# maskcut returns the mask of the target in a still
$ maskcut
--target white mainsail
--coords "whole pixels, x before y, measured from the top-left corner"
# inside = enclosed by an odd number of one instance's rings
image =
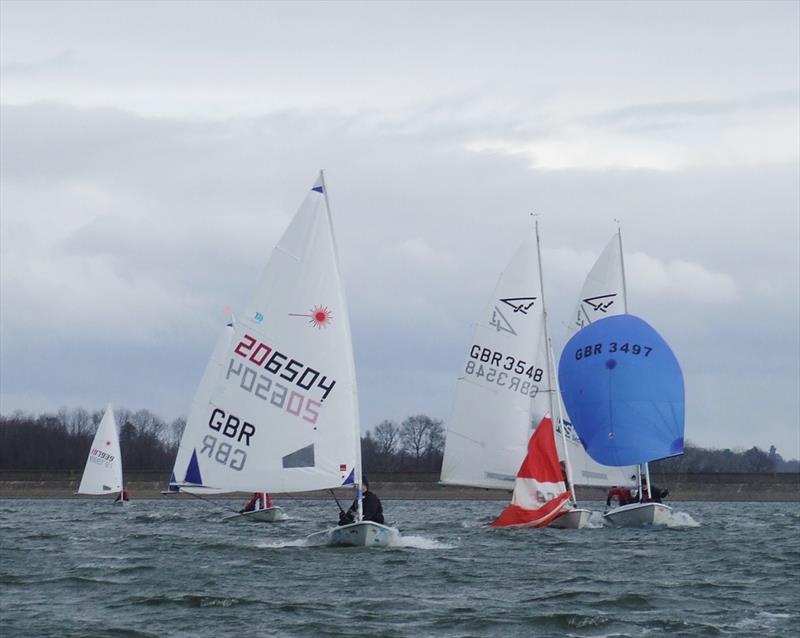
[[[533,429],[531,418],[531,400],[541,392],[545,375],[545,351],[541,349],[544,316],[538,275],[537,254],[533,238],[528,238],[520,247],[499,278],[493,294],[476,327],[465,364],[457,383],[454,406],[448,423],[441,477],[442,483],[488,488],[513,489],[519,467],[526,454],[528,441]]]
[[[123,488],[122,465],[118,431],[111,404],[109,404],[95,434],[78,491],[82,494],[103,494],[120,493]]]
[[[568,326],[569,337],[593,321],[627,312],[627,303],[621,242],[621,234],[617,233],[611,239],[588,274],[581,291],[577,307]],[[631,477],[637,474],[637,466],[611,467],[599,464],[587,454],[574,430],[561,400],[560,393],[555,393],[558,399],[561,416],[556,425],[559,454],[562,458],[567,454],[570,461],[572,482],[577,485],[586,486],[608,487],[612,485],[624,486],[635,485],[638,479]]]
[[[627,312],[627,305],[621,247],[621,237],[618,232],[611,239],[597,260],[588,274],[581,291],[576,309],[568,326],[568,336],[570,336],[591,322],[606,317],[621,314]]]
[[[214,382],[199,391],[182,439],[179,457],[186,467],[176,466],[176,481],[202,485],[226,491],[291,492],[329,488],[352,482],[360,483],[360,437],[355,371],[348,315],[340,274],[324,181],[321,173],[273,251],[256,288],[220,357],[221,365]]]
[[[195,393],[185,428],[184,433],[188,430],[198,430],[205,423],[209,398],[221,384],[223,376],[223,367],[227,360],[227,356],[234,333],[234,322],[232,317],[220,334],[215,345],[208,363]],[[213,493],[222,491],[194,481],[202,480],[199,470],[192,466],[192,459],[194,448],[191,444],[191,437],[182,436],[174,465],[170,486],[177,492],[179,485],[181,490],[192,493]]]

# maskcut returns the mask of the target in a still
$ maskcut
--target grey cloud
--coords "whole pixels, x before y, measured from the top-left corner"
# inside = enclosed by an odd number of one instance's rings
[[[594,127],[607,127],[619,130],[642,131],[672,128],[691,120],[702,119],[708,120],[739,113],[748,112],[762,113],[762,117],[767,115],[764,112],[777,110],[795,112],[800,108],[800,93],[796,87],[792,89],[744,96],[728,99],[712,99],[632,105],[595,114],[578,119],[581,123]]]
[[[402,134],[371,121],[368,135],[358,117],[324,112],[283,112],[264,117],[192,122],[140,117],[118,111],[69,109],[52,104],[4,108],[2,120],[2,232],[17,224],[26,228],[26,251],[3,243],[3,270],[27,258],[24,286],[36,286],[69,273],[75,262],[94,264],[115,274],[118,299],[133,311],[154,303],[150,297],[125,298],[152,290],[175,306],[141,315],[143,321],[160,323],[149,343],[104,326],[116,339],[97,345],[91,321],[105,322],[103,309],[77,315],[66,299],[42,312],[2,280],[2,410],[72,402],[101,405],[110,399],[132,407],[148,407],[171,419],[185,411],[223,319],[222,304],[240,307],[252,288],[273,245],[320,167],[327,168],[333,215],[352,320],[364,427],[419,411],[448,419],[454,382],[465,356],[471,331],[499,273],[525,233],[532,230],[530,211],[540,211],[547,292],[556,340],[561,339],[559,325],[572,311],[581,282],[555,257],[559,248],[595,256],[615,230],[612,218],[622,218],[627,252],[642,252],[664,263],[679,259],[733,277],[744,293],[725,308],[656,297],[632,299],[632,308],[662,330],[679,354],[687,376],[690,438],[703,444],[777,446],[782,455],[795,455],[792,430],[800,412],[796,396],[785,393],[769,397],[773,418],[755,433],[751,428],[753,399],[746,391],[749,382],[777,375],[776,387],[788,387],[798,376],[790,356],[797,352],[798,208],[797,165],[687,170],[668,174],[644,171],[531,171],[521,158],[464,152],[458,127],[431,145],[424,125]],[[112,209],[77,198],[65,202],[62,184],[74,180],[111,195]],[[87,218],[44,243],[52,224],[79,214]],[[69,338],[38,342],[55,316]],[[45,377],[32,362],[45,357],[61,365]],[[84,290],[102,300],[108,290]]]

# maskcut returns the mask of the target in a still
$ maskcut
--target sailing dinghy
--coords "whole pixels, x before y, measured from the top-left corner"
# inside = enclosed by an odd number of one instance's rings
[[[587,275],[581,290],[577,307],[568,326],[568,338],[587,325],[599,319],[626,313],[627,299],[621,248],[621,237],[618,232],[607,245]],[[636,484],[637,466],[613,467],[599,463],[587,453],[565,409],[555,374],[557,411],[559,418],[556,422],[557,440],[560,456],[568,458],[569,479],[573,485],[608,489],[612,487],[633,488]]]
[[[353,485],[360,495],[360,432],[352,341],[323,173],[320,174],[273,251],[241,318],[229,325],[227,335],[220,338],[209,365],[212,369],[198,388],[176,458],[175,474],[177,487],[249,492],[294,493]],[[370,527],[378,524],[361,521],[361,510],[356,525]]]
[[[684,388],[682,371],[674,354],[662,337],[643,320],[627,313],[620,232],[604,252],[606,256],[602,270],[613,273],[616,262],[623,291],[622,300],[608,294],[581,299],[574,326],[576,332],[562,351],[559,367],[559,380],[566,409],[587,453],[600,464],[622,468],[639,486],[640,502],[617,507],[604,514],[604,521],[617,526],[661,525],[666,523],[672,512],[671,507],[651,501],[648,461],[682,454],[684,437]],[[603,317],[616,301],[624,313]],[[647,479],[646,494],[642,493],[642,478]],[[607,258],[618,250],[619,260]]]
[[[555,447],[552,424],[532,432],[534,426],[543,422],[554,406],[554,387],[544,299],[537,224],[536,241],[531,237],[524,241],[500,276],[493,293],[474,331],[472,342],[462,376],[458,379],[454,406],[448,424],[441,478],[441,483],[484,488],[514,490],[511,507],[524,508],[526,503],[536,502],[535,511],[542,505],[539,496],[546,493],[559,498],[552,513],[542,524],[549,524],[561,520],[560,526],[571,527],[585,526],[590,514],[589,510],[574,510],[574,494],[568,492],[567,500],[561,499],[562,489],[556,493],[549,489],[535,497],[528,494],[528,479],[540,477],[541,471],[547,475],[546,483],[561,482],[561,488],[565,486]],[[536,470],[539,462],[549,463],[549,456],[533,452],[534,438],[538,446],[553,450],[559,476],[551,477],[548,469]]]
[[[269,494],[265,492],[260,492],[256,501],[255,508],[250,510],[242,511],[223,517],[222,521],[235,521],[240,520],[258,522],[275,522],[288,520],[288,516],[280,507],[272,505]]]
[[[118,431],[111,404],[108,405],[95,434],[87,459],[82,478],[77,493],[90,495],[117,494],[119,499],[114,502],[122,505],[128,499],[124,498],[121,454]]]

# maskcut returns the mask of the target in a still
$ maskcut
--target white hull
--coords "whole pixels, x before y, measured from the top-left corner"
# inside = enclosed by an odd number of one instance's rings
[[[567,511],[552,521],[548,526],[559,529],[580,529],[586,527],[591,516],[591,510],[575,508]]]
[[[672,513],[672,508],[666,505],[659,503],[649,502],[647,503],[636,503],[623,506],[613,509],[603,514],[603,520],[616,527],[634,527],[666,525]]]
[[[234,520],[246,520],[258,522],[273,522],[288,520],[288,517],[281,507],[276,506],[269,508],[238,513],[224,517],[222,520],[228,522]]]
[[[386,547],[391,544],[393,540],[399,538],[400,534],[397,529],[369,521],[359,522],[337,527],[311,535],[307,538],[310,544],[325,544],[329,546],[375,547]]]

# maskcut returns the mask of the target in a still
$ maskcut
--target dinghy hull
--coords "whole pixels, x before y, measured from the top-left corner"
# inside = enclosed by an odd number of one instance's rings
[[[565,512],[552,521],[548,526],[560,529],[580,529],[586,527],[591,516],[591,510],[575,508]]]
[[[363,521],[341,526],[308,536],[308,541],[312,544],[322,544],[339,547],[387,547],[396,539],[400,537],[399,531],[395,528],[368,521]]]
[[[655,526],[666,525],[672,513],[672,508],[663,504],[650,502],[651,503],[636,503],[623,506],[613,509],[603,514],[603,520],[613,526],[620,527],[632,527]]]

